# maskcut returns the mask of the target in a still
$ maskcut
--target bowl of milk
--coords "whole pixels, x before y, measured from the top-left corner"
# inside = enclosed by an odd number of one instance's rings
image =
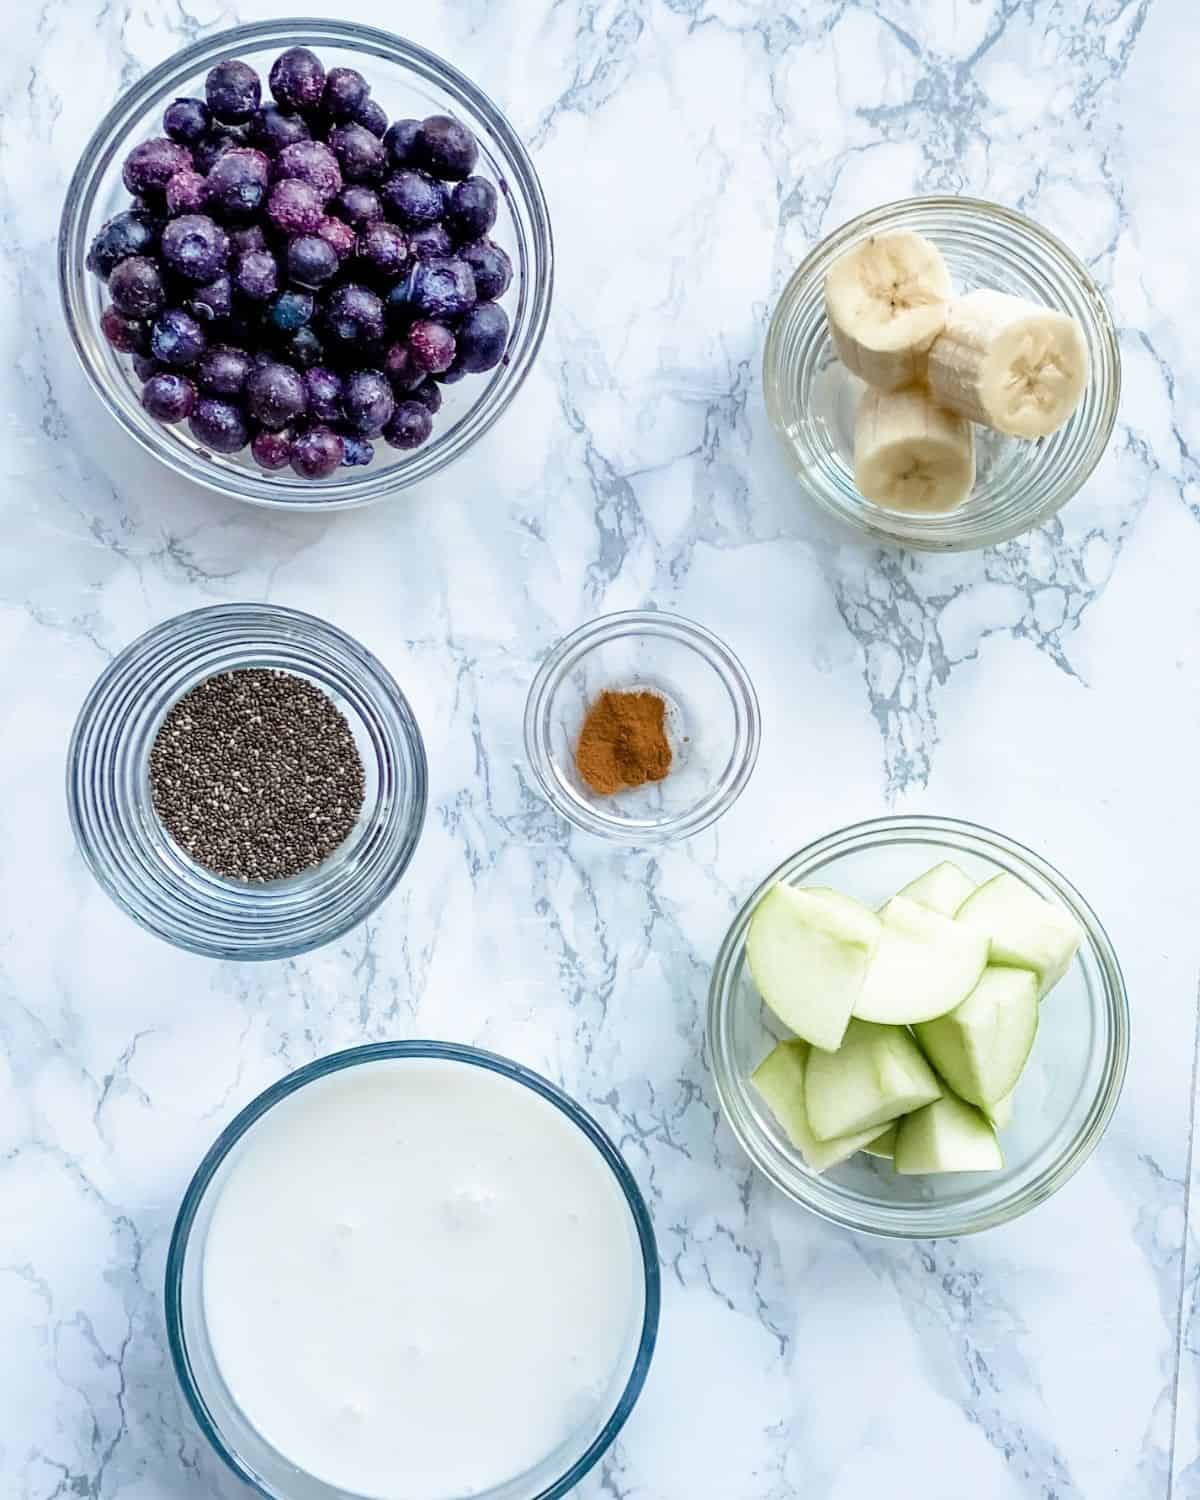
[[[592,1118],[551,1083],[517,1064],[474,1048],[430,1042],[395,1042],[353,1048],[306,1065],[269,1088],[238,1115],[204,1158],[181,1204],[167,1261],[166,1314],[172,1358],[187,1402],[210,1443],[236,1473],[272,1500],[549,1500],[572,1489],[612,1442],[641,1392],[655,1343],[659,1305],[658,1255],[646,1205],[621,1155]]]

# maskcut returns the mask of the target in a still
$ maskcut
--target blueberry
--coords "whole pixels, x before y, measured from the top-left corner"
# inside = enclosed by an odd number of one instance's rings
[[[419,262],[414,268],[409,293],[409,305],[414,314],[438,321],[443,321],[459,317],[473,307],[477,299],[473,274],[469,265],[458,257],[441,257]]]
[[[163,114],[163,128],[166,135],[180,144],[191,146],[203,137],[210,125],[210,113],[205,103],[199,99],[188,97],[175,98]]]
[[[149,326],[143,321],[125,316],[112,306],[105,309],[101,317],[101,329],[108,343],[119,353],[143,354],[149,350]]]
[[[378,436],[391,418],[396,404],[391,386],[386,375],[377,368],[353,371],[346,379],[343,405],[346,422],[357,434],[367,438]]]
[[[489,180],[476,176],[457,184],[451,194],[446,217],[448,230],[460,241],[473,241],[487,235],[495,223],[498,203],[496,190]]]
[[[244,350],[230,345],[212,345],[202,354],[196,365],[195,377],[200,388],[205,394],[231,399],[240,398],[252,366],[251,356]]]
[[[513,271],[511,260],[505,251],[489,239],[485,238],[465,244],[457,253],[472,269],[479,301],[495,301],[504,294],[511,283]]]
[[[490,370],[500,363],[508,342],[509,322],[506,313],[498,304],[489,302],[480,304],[468,312],[460,321],[457,333],[457,351],[456,363],[469,373],[480,373]]]
[[[416,140],[421,128],[421,121],[406,118],[394,121],[383,136],[383,144],[394,166],[399,167],[410,165],[413,159],[413,152]]]
[[[307,398],[304,380],[298,371],[286,364],[272,362],[258,365],[249,372],[245,387],[245,403],[250,416],[263,427],[275,430],[281,429],[305,413],[307,406]]]
[[[294,237],[288,242],[286,254],[287,273],[289,280],[300,286],[310,288],[319,287],[334,276],[338,269],[339,261],[336,251],[325,239],[315,234],[302,234]]]
[[[346,67],[335,67],[328,72],[321,101],[322,111],[332,120],[350,120],[369,94],[369,87],[363,75],[354,69]]]
[[[409,253],[412,258],[421,260],[452,255],[454,251],[454,244],[448,232],[441,223],[435,223],[413,231],[409,234]]]
[[[294,365],[305,370],[319,365],[325,355],[324,345],[311,326],[305,325],[299,329],[280,346],[281,355]]]
[[[218,160],[229,151],[244,144],[241,133],[231,128],[215,125],[193,148],[194,165],[196,169],[206,174],[210,172]]]
[[[270,329],[283,336],[289,336],[310,322],[314,312],[314,299],[311,292],[288,290],[279,294],[271,304],[268,310],[266,321]]]
[[[164,306],[165,294],[158,262],[148,256],[133,256],[122,260],[114,269],[109,279],[109,290],[113,305],[119,313],[132,318],[147,318],[158,312]]]
[[[322,422],[336,422],[341,420],[343,414],[342,399],[344,388],[342,380],[334,371],[322,366],[314,366],[304,371],[303,377],[306,389],[309,413]]]
[[[344,455],[344,442],[340,436],[327,427],[318,425],[310,428],[296,436],[293,441],[290,460],[293,471],[302,478],[313,479],[328,477],[341,465]]]
[[[351,118],[378,138],[383,138],[388,128],[388,117],[385,110],[374,100],[367,96],[360,104]]]
[[[404,450],[417,448],[428,439],[432,430],[432,414],[422,402],[410,399],[398,403],[391,419],[383,433],[385,440],[393,447]]]
[[[443,324],[425,319],[421,319],[413,323],[409,330],[407,342],[414,364],[427,373],[440,373],[448,369],[454,361],[456,352],[456,341],[453,332]]]
[[[468,372],[463,365],[460,358],[456,357],[455,361],[448,370],[432,377],[439,385],[448,385],[457,383],[465,378]]]
[[[276,160],[275,174],[278,179],[296,178],[307,183],[319,193],[322,203],[327,203],[342,187],[341,170],[336,157],[328,146],[318,141],[300,141],[282,150]]]
[[[389,346],[384,355],[383,368],[391,383],[395,392],[402,394],[408,394],[424,381],[426,372],[417,365],[406,343],[396,342]]]
[[[286,433],[267,430],[262,430],[255,435],[251,443],[251,454],[260,467],[266,470],[278,470],[287,467],[290,461],[292,440]]]
[[[443,399],[440,388],[433,380],[427,380],[412,390],[411,399],[420,401],[432,415],[437,413],[442,407]]]
[[[228,267],[230,256],[230,243],[226,231],[205,214],[186,214],[169,222],[162,233],[161,252],[164,264],[177,275],[200,286],[209,283]]]
[[[379,297],[367,288],[354,283],[347,283],[334,289],[325,308],[325,327],[335,347],[350,351],[367,347],[381,342],[385,332],[384,306]]]
[[[324,67],[317,56],[307,48],[296,46],[285,51],[274,62],[270,70],[268,82],[271,93],[281,107],[295,111],[313,110],[320,104],[326,80]]]
[[[343,188],[334,200],[331,206],[339,217],[358,230],[362,230],[383,218],[383,207],[378,195],[373,189],[361,184],[353,184]]]
[[[141,396],[141,404],[147,412],[158,420],[167,423],[174,423],[183,420],[192,413],[197,399],[196,388],[190,379],[177,373],[166,371],[152,375],[144,384]]]
[[[357,246],[357,237],[353,229],[339,218],[331,216],[327,216],[322,219],[316,233],[332,247],[341,261],[353,253]]]
[[[265,231],[260,224],[253,223],[248,225],[231,228],[228,233],[231,251],[235,258],[253,251],[266,251],[269,245]]]
[[[108,220],[93,239],[86,261],[87,269],[107,281],[117,263],[129,257],[149,254],[157,243],[159,231],[156,222],[149,216],[141,212],[125,211]]]
[[[187,368],[196,363],[207,347],[207,336],[201,324],[184,308],[168,308],[159,315],[153,326],[151,338],[151,352],[163,365],[173,368]]]
[[[245,447],[249,437],[249,432],[239,407],[227,401],[210,397],[202,397],[196,404],[189,421],[189,429],[198,441],[217,452],[225,454],[236,452]]]
[[[352,183],[375,181],[382,177],[387,167],[387,155],[379,139],[363,126],[352,121],[337,125],[329,132],[328,145],[338,159],[344,181]]]
[[[306,121],[298,114],[288,113],[276,104],[265,104],[258,109],[247,125],[247,140],[270,156],[276,156],[289,145],[312,138]]]
[[[274,256],[268,251],[251,251],[238,258],[234,275],[234,283],[237,291],[250,300],[256,302],[268,301],[278,290],[278,265]]]
[[[192,167],[193,159],[188,148],[165,137],[157,137],[140,143],[127,155],[122,172],[122,181],[131,194],[143,194],[157,200],[165,190],[167,183],[176,172]]]
[[[205,176],[192,168],[188,168],[175,173],[168,182],[165,191],[166,207],[169,215],[174,216],[201,212],[207,202],[208,186]]]
[[[214,117],[224,123],[237,124],[249,119],[258,107],[261,99],[261,85],[258,75],[248,64],[236,59],[229,59],[215,65],[207,75],[205,87],[208,108]]]
[[[423,120],[412,149],[415,162],[437,177],[450,180],[460,180],[469,177],[475,166],[478,155],[477,144],[471,131],[459,121],[444,115],[435,115]]]
[[[357,249],[358,259],[369,273],[380,280],[391,281],[402,273],[407,264],[408,250],[406,238],[400,229],[388,222],[382,221],[370,226],[359,236]]]
[[[250,147],[234,147],[220,156],[208,173],[210,203],[214,210],[235,221],[245,221],[255,217],[265,200],[271,174],[270,159],[260,150]]]
[[[372,462],[374,457],[374,446],[367,438],[355,435],[343,435],[343,443],[344,451],[342,461],[342,465],[347,467],[366,466]]]
[[[414,229],[433,223],[441,219],[446,208],[445,196],[441,185],[424,173],[412,168],[402,168],[384,180],[380,190],[386,211],[404,227]]]
[[[228,273],[223,272],[212,281],[197,289],[187,301],[188,310],[203,323],[211,323],[226,319],[231,315],[233,303],[233,292],[232,279]]]
[[[133,353],[131,363],[134,373],[140,381],[145,382],[153,375],[159,373],[163,367],[153,357],[142,353]]]
[[[279,180],[271,190],[267,208],[267,216],[273,228],[283,235],[312,234],[316,232],[324,216],[324,207],[319,194],[306,182],[296,178]]]

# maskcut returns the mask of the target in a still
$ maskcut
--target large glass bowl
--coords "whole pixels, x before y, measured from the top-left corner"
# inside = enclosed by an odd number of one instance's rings
[[[751,1159],[777,1187],[803,1206],[844,1227],[892,1237],[928,1238],[973,1233],[1014,1219],[1050,1196],[1078,1170],[1103,1136],[1121,1093],[1128,1055],[1129,1019],[1125,987],[1115,954],[1100,921],[1077,890],[1043,858],[997,833],[965,822],[929,817],[892,817],[859,824],[832,834],[790,857],[767,877],[742,908],[722,944],[711,979],[706,1036],[717,1090],[729,1124]],[[750,1074],[786,1031],[762,1002],[746,963],[745,942],[750,917],[761,896],[776,882],[834,887],[875,908],[911,880],[942,860],[953,860],[977,882],[1003,870],[1016,875],[1043,896],[1069,910],[1085,932],[1073,966],[1041,1005],[1037,1039],[1015,1093],[1012,1123],[999,1133],[1006,1164],[1001,1172],[902,1177],[889,1163],[860,1154],[820,1175],[807,1167],[750,1081]]]
[[[345,508],[370,501],[428,479],[466,451],[505,411],[529,372],[545,331],[553,283],[553,247],[548,211],[533,164],[509,122],[485,94],[453,66],[413,43],[374,28],[331,20],[285,19],[229,29],[188,47],[147,73],[105,115],[79,161],[66,195],[59,237],[59,279],[67,325],[88,379],[125,432],[176,473],[227,496],[259,504],[311,509]],[[499,216],[492,236],[508,251],[514,266],[513,284],[502,301],[511,321],[507,359],[493,371],[443,387],[444,403],[430,440],[418,450],[398,451],[379,441],[370,467],[340,470],[324,481],[302,481],[290,471],[262,472],[245,453],[220,456],[194,440],[185,423],[166,427],[144,412],[128,356],[116,354],[100,332],[104,285],[84,268],[88,247],[100,225],[130,202],[120,180],[123,160],[135,143],[159,133],[163,107],[178,95],[201,95],[205,73],[220,60],[241,57],[265,76],[276,54],[293,45],[309,45],[328,66],[354,66],[369,79],[373,95],[392,118],[448,112],[463,120],[475,133],[480,149],[479,171],[499,188]]]
[[[929,550],[964,550],[996,544],[1031,529],[1050,517],[1083,486],[1107,447],[1115,422],[1121,386],[1119,350],[1111,316],[1099,289],[1081,261],[1052,234],[1023,215],[995,204],[967,197],[935,196],[909,199],[881,206],[848,222],[817,245],[796,270],[783,291],[769,327],[764,357],[764,389],[769,416],[805,491],[820,507],[874,538]],[[839,256],[866,236],[908,229],[925,235],[940,248],[959,293],[990,286],[1074,315],[1081,326],[1090,358],[1090,379],[1082,401],[1066,424],[1050,437],[1031,443],[976,426],[977,480],[971,496],[959,510],[943,515],[916,515],[886,510],[860,496],[853,479],[854,420],[862,384],[837,361],[827,329],[823,290],[826,273]]]

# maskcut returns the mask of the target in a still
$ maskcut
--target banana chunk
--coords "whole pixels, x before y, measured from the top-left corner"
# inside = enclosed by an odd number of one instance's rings
[[[975,481],[974,430],[965,418],[938,405],[925,387],[911,387],[897,392],[865,391],[858,410],[855,435],[854,468],[856,485],[863,497],[884,508],[911,513],[938,514],[954,510],[968,498]]]
[[[944,328],[929,351],[927,379],[937,402],[975,421],[1012,436],[1035,439],[1050,435],[1066,422],[1079,403],[1088,380],[1088,352],[1079,323],[1069,315],[999,291],[984,289],[967,294],[950,303]]]
[[[924,237],[908,230],[867,237],[840,257],[826,275],[824,291],[827,320],[835,350],[844,365],[871,386],[884,390],[896,390],[924,378],[928,350],[943,327],[952,290],[948,271],[939,249]]]

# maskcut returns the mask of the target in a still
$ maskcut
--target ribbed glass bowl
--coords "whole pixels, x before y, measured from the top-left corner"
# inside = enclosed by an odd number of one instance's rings
[[[771,321],[764,356],[764,390],[769,417],[806,493],[823,509],[876,539],[928,550],[967,550],[1000,543],[1043,523],[1075,494],[1091,474],[1110,440],[1117,413],[1121,382],[1119,350],[1111,316],[1099,289],[1082,262],[1053,235],[1016,211],[973,198],[930,195],[887,204],[851,220],[816,246],[787,282]],[[989,286],[1073,315],[1080,323],[1089,354],[1090,378],[1082,401],[1067,423],[1050,437],[1031,443],[976,426],[977,482],[964,506],[947,515],[914,515],[883,509],[858,494],[853,477],[854,422],[862,383],[844,368],[834,354],[824,311],[824,276],[840,255],[867,236],[908,229],[927,236],[943,252],[956,291],[962,293]]]
[[[969,1234],[1008,1222],[1046,1199],[1073,1175],[1096,1147],[1111,1118],[1123,1085],[1129,1046],[1128,1002],[1117,958],[1098,918],[1076,889],[1043,858],[1001,835],[966,822],[930,817],[892,817],[855,825],[825,837],[782,862],[746,901],[721,946],[711,979],[706,1039],[718,1095],[731,1128],[755,1165],[789,1197],[827,1219],[851,1229],[899,1238],[928,1238]],[[886,1162],[860,1154],[820,1175],[806,1167],[749,1079],[785,1029],[764,1005],[749,973],[744,947],[750,918],[761,896],[776,882],[832,887],[876,908],[901,887],[942,860],[952,860],[978,882],[1004,869],[1071,912],[1086,934],[1074,963],[1040,1007],[1038,1037],[1014,1096],[1013,1123],[999,1134],[1006,1165],[1002,1171],[902,1177]]]
[[[99,124],[73,175],[64,203],[58,247],[60,289],[67,325],[85,373],[106,407],[128,434],[175,473],[229,497],[266,505],[308,509],[347,508],[371,501],[426,480],[460,456],[500,418],[526,378],[541,343],[549,311],[553,279],[553,244],[547,207],[533,164],[511,125],[488,97],[456,68],[416,44],[378,29],[328,19],[284,19],[233,28],[191,45],[146,74],[123,95]],[[449,112],[473,130],[481,148],[478,170],[499,188],[499,215],[492,237],[508,251],[514,266],[513,283],[502,302],[512,325],[507,357],[494,371],[442,387],[444,400],[429,441],[417,450],[399,452],[378,440],[374,462],[365,468],[343,468],[324,481],[303,481],[289,471],[260,471],[247,452],[220,456],[194,440],[186,423],[166,427],[144,412],[128,356],[115,353],[100,331],[105,285],[85,269],[86,250],[102,223],[130,203],[120,178],[124,158],[137,142],[160,133],[163,107],[178,95],[203,95],[205,73],[222,59],[243,58],[265,77],[278,53],[293,45],[311,46],[327,66],[353,66],[363,73],[390,118]]]
[[[99,884],[126,913],[149,931],[182,948],[211,957],[244,960],[285,958],[331,941],[368,916],[396,886],[412,858],[423,825],[427,798],[427,767],[421,735],[406,698],[383,666],[363,647],[328,623],[300,612],[269,605],[234,604],[204,608],[166,621],[134,641],[105,669],[81,707],[67,755],[67,807],[80,851]],[[217,673],[250,668],[276,669],[299,675],[327,694],[344,715],[354,735],[365,772],[365,803],[347,840],[320,865],[285,880],[253,885],[225,879],[194,862],[170,837],[153,808],[149,780],[149,755],[159,728],[173,704],[202,681]]]

